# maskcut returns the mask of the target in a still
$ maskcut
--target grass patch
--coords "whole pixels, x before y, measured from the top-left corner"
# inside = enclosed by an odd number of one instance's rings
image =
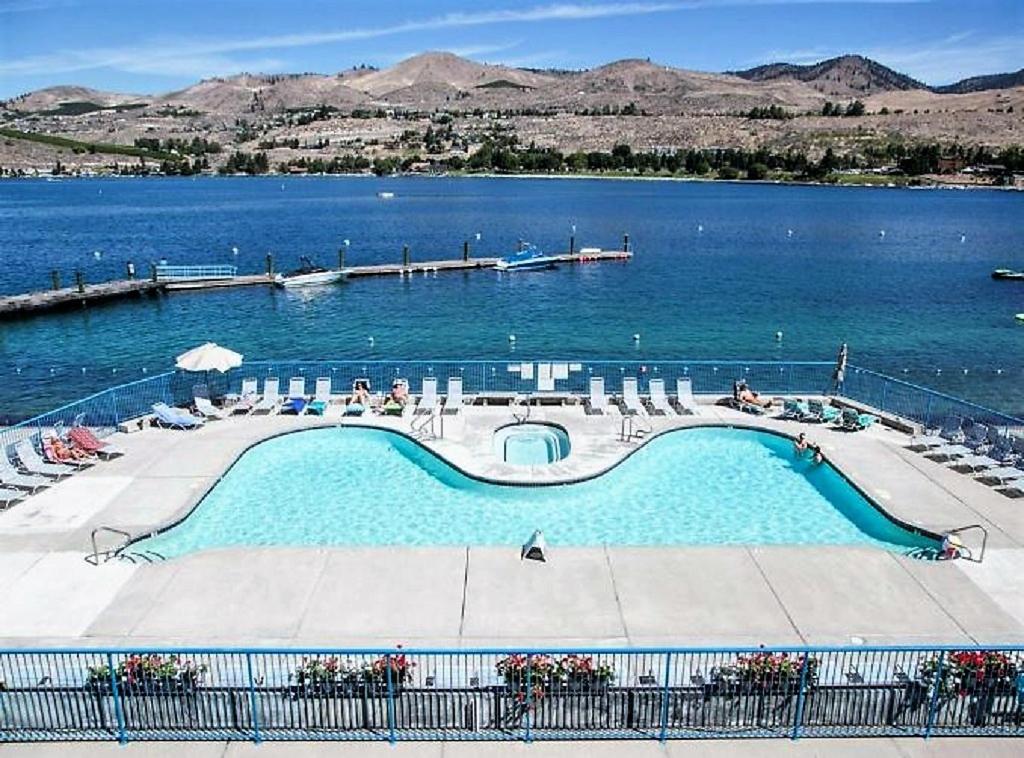
[[[834,178],[835,183],[843,185],[855,185],[886,186],[890,184],[898,186],[905,186],[908,182],[907,176],[901,176],[870,174],[833,174],[830,179]]]
[[[76,153],[96,153],[148,158],[156,160],[162,160],[179,161],[181,157],[169,153],[131,146],[81,141],[68,138],[6,128],[0,128],[0,136],[8,138],[35,142],[69,149]]]

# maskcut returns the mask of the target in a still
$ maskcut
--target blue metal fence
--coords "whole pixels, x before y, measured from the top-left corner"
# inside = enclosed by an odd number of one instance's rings
[[[1024,648],[879,647],[740,649],[740,648],[367,650],[318,649],[0,650],[0,741],[91,740],[439,740],[685,739],[690,738],[873,736],[1024,736]]]

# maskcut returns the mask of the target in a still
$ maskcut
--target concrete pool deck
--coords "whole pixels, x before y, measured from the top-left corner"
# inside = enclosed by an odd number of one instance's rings
[[[936,532],[977,522],[990,532],[985,563],[919,561],[873,547],[800,546],[552,547],[548,563],[520,562],[518,547],[280,547],[216,549],[148,565],[113,560],[96,568],[86,563],[92,529],[103,524],[142,535],[187,513],[245,448],[275,434],[325,424],[349,424],[334,407],[327,417],[245,417],[213,422],[194,432],[153,429],[117,437],[127,456],[92,467],[0,514],[0,644],[16,647],[40,645],[178,645],[483,646],[835,644],[1024,643],[1024,504],[904,448],[905,434],[878,426],[857,434],[742,414],[706,405],[700,418],[652,418],[655,432],[701,423],[734,423],[794,434],[805,430],[839,469],[899,519]],[[530,418],[564,425],[572,437],[573,452],[565,461],[529,473],[564,479],[590,476],[622,459],[636,444],[617,441],[621,418],[616,410],[604,417],[586,416],[580,406],[535,408]],[[445,439],[424,443],[472,474],[493,478],[522,477],[523,472],[498,462],[489,450],[492,429],[513,420],[509,407],[471,407],[445,421]],[[375,417],[361,421],[409,433],[410,419]]]

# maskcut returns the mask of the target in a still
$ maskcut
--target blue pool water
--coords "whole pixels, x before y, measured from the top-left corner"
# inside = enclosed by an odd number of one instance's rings
[[[729,428],[705,428],[675,432],[656,438],[606,475],[582,483],[549,487],[498,486],[469,479],[403,436],[381,430],[332,428],[289,434],[266,441],[247,452],[182,524],[136,545],[170,557],[215,547],[270,545],[519,545],[537,528],[555,545],[869,544],[894,550],[927,545],[932,542],[895,526],[872,507],[829,466],[795,460],[790,441],[770,434]]]
[[[544,465],[561,460],[570,453],[570,440],[565,430],[549,424],[525,423],[502,427],[495,432],[494,445],[496,455],[507,463],[522,466]]]

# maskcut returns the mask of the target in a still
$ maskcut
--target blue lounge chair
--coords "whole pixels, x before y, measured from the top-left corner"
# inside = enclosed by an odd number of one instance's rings
[[[988,438],[988,426],[983,424],[972,421],[963,431],[959,440],[952,441],[932,449],[925,453],[926,458],[942,461],[960,460],[976,453],[985,445]]]
[[[963,440],[962,421],[958,416],[949,416],[944,420],[939,428],[926,428],[924,432],[911,438],[906,448],[916,452],[923,452],[941,447],[950,442],[958,443]]]
[[[817,423],[829,423],[841,421],[841,413],[839,409],[829,405],[825,405],[820,399],[808,399],[807,404],[808,412],[805,420],[807,420]]]
[[[193,416],[189,413],[176,408],[173,408],[164,403],[157,403],[152,406],[153,413],[159,425],[171,428],[187,430],[201,427],[205,423],[204,419]]]
[[[331,397],[332,381],[330,377],[321,377],[316,379],[314,399],[307,405],[307,412],[316,415],[324,415],[329,404]]]
[[[307,404],[307,398],[305,394],[305,377],[293,377],[289,383],[288,395],[281,407],[280,412],[286,414],[302,415],[306,408]]]
[[[842,429],[849,431],[859,431],[867,428],[874,424],[878,419],[873,414],[859,413],[856,409],[843,407],[839,423]]]
[[[790,398],[783,398],[783,410],[779,417],[780,419],[802,421],[806,420],[810,415],[810,411],[808,405],[796,399]]]

